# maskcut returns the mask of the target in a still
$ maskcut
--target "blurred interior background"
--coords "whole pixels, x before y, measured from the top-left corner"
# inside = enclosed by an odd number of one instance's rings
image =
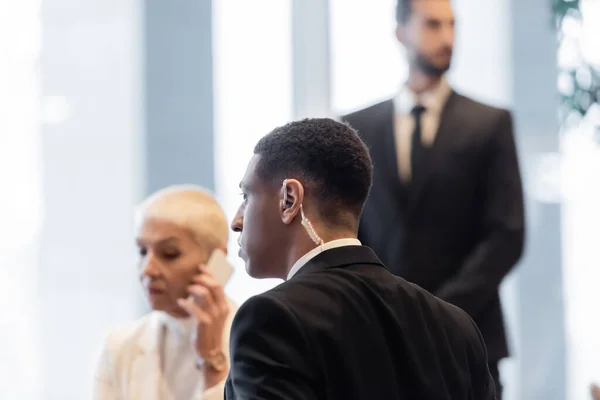
[[[148,311],[136,278],[132,209],[146,194],[173,183],[197,183],[213,189],[230,218],[239,204],[238,185],[256,140],[279,124],[304,116],[336,116],[391,96],[408,74],[403,52],[394,37],[394,0],[0,0],[0,399],[75,400],[87,397],[94,357],[107,331]],[[514,111],[518,148],[526,194],[527,232],[526,254],[502,288],[513,356],[501,365],[507,399],[586,399],[590,383],[600,381],[600,73],[600,0],[456,0],[457,41],[450,81],[459,92]],[[236,270],[226,291],[238,303],[279,283],[250,279],[235,256],[229,257]],[[237,249],[236,236],[231,236],[231,249]]]

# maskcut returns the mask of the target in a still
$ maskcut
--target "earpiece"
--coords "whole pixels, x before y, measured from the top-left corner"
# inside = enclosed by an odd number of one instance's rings
[[[302,203],[300,205],[301,223],[304,227],[307,233],[313,242],[317,245],[323,246],[324,242],[316,232],[309,219],[305,216]],[[281,202],[282,209],[284,210],[288,209],[293,205],[293,201],[288,198],[287,189],[287,179],[285,179],[282,186],[283,194],[283,198]]]
[[[284,179],[282,187],[283,193],[282,208],[285,210],[290,208],[293,204],[293,202],[292,201],[288,199],[287,188],[287,179]]]

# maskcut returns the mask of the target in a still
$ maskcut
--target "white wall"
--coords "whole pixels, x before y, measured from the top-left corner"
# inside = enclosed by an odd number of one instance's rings
[[[38,311],[36,307],[39,294],[36,267],[39,234],[43,215],[41,204],[42,178],[40,169],[39,116],[38,100],[40,79],[36,67],[40,54],[40,3],[34,0],[15,2],[0,0],[0,185],[1,189],[0,200],[0,278],[0,398],[31,400],[36,399],[40,392],[39,379],[41,375],[39,337],[35,336],[39,328]],[[15,45],[14,37],[20,37],[19,46]]]

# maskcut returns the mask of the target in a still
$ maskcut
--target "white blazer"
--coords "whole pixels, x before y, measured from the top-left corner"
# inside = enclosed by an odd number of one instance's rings
[[[160,383],[162,379],[161,362],[160,358],[163,332],[161,319],[159,313],[153,312],[109,334],[104,344],[95,373],[93,385],[93,400],[160,400]],[[224,396],[224,381],[206,391],[202,382],[198,382],[196,393],[193,400],[222,400]],[[229,355],[229,337],[231,325],[236,309],[235,305],[229,300],[231,310],[224,331],[224,353]]]

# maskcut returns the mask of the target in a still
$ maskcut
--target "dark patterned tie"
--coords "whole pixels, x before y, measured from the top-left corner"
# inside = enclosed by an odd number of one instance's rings
[[[426,108],[421,105],[416,105],[411,111],[411,115],[413,116],[415,121],[412,139],[411,156],[411,181],[414,182],[419,174],[422,170],[427,149],[422,145],[422,128],[421,117]]]

